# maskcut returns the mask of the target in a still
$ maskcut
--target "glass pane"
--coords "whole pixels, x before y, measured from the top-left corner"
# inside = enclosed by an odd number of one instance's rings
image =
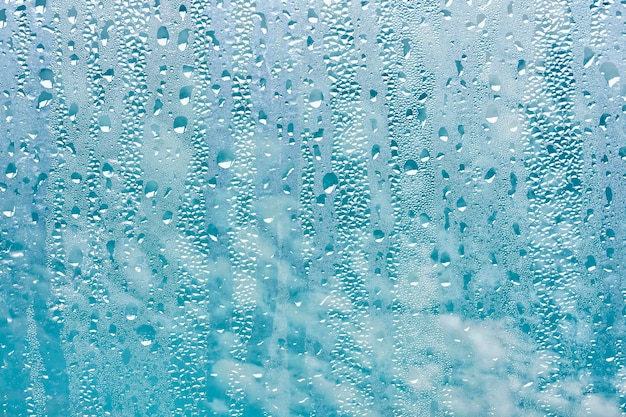
[[[0,416],[626,416],[624,226],[626,139],[624,2],[456,0],[435,1],[401,0],[181,0],[4,0],[0,8]]]

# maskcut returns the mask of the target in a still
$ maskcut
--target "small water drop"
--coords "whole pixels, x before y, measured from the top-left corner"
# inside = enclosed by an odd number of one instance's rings
[[[407,160],[404,166],[404,170],[407,175],[412,176],[416,175],[418,172],[418,166],[416,162],[414,160],[410,159],[411,160]]]
[[[166,27],[162,26],[158,28],[157,33],[157,42],[160,46],[164,46],[168,43],[169,39],[169,33]]]
[[[456,205],[458,210],[462,212],[466,210],[467,206],[467,204],[463,197],[462,197],[458,199]]]
[[[3,204],[2,213],[4,216],[10,218],[14,216],[15,212],[15,206],[12,202],[8,201]]]
[[[111,178],[113,175],[114,171],[112,166],[107,162],[105,162],[102,167],[102,172],[104,177],[109,178]]]
[[[107,115],[100,115],[98,119],[99,124],[100,128],[101,131],[106,133],[111,131],[111,121],[109,116]]]
[[[308,13],[307,18],[309,22],[313,24],[317,23],[319,19],[318,16],[314,10],[315,9],[310,8],[308,11]]]
[[[496,75],[490,75],[489,78],[489,83],[490,87],[493,91],[498,92],[501,90],[501,83],[499,79]]]
[[[497,107],[493,104],[491,104],[487,107],[486,114],[486,121],[492,124],[496,123],[498,120],[499,115]]]
[[[13,163],[9,163],[5,171],[5,174],[8,179],[12,179],[16,177],[17,175],[17,168],[15,164]]]
[[[182,116],[177,116],[179,117],[176,117],[173,123],[173,129],[175,133],[180,134],[184,133],[186,130],[187,125],[188,121],[186,117]]]
[[[77,20],[77,11],[75,7],[72,7],[68,12],[67,17],[68,15],[68,21],[71,23],[69,24],[75,25]]]
[[[491,183],[494,179],[496,174],[496,170],[494,168],[490,168],[485,175],[484,178],[487,183]]]
[[[41,109],[46,106],[52,101],[53,97],[49,92],[45,91],[41,92],[38,98],[37,107],[37,109]]]
[[[54,84],[54,75],[52,71],[52,70],[45,68],[39,72],[40,84],[45,88],[49,89],[53,88]]]
[[[71,103],[69,108],[68,115],[71,121],[74,121],[78,112],[79,108],[77,103]]]
[[[445,127],[441,127],[438,132],[439,139],[445,142],[447,142],[449,138],[449,134],[446,128]]]
[[[70,252],[68,256],[68,262],[71,266],[76,267],[82,262],[83,258],[83,253],[80,248],[74,247]]]
[[[159,186],[157,182],[155,181],[148,181],[145,187],[145,189],[144,194],[146,198],[152,198],[156,196]]]
[[[138,315],[138,309],[136,305],[134,304],[128,304],[125,308],[125,316],[127,320],[132,321],[136,320],[136,319]]]
[[[83,177],[82,176],[80,173],[76,172],[75,172],[71,174],[70,178],[72,182],[77,184],[81,182]]]
[[[321,105],[324,98],[323,95],[322,91],[318,89],[314,89],[310,94],[309,99],[309,104],[314,108],[319,108]]]
[[[605,62],[599,68],[600,72],[604,77],[609,87],[614,86],[620,79],[619,72],[617,66],[611,62]]]
[[[25,256],[25,249],[24,245],[18,242],[13,242],[9,247],[9,256],[12,258],[21,258]]]
[[[179,99],[182,105],[187,105],[190,101],[192,95],[193,87],[194,86],[185,86],[180,89],[179,94]]]
[[[336,188],[338,184],[338,178],[335,174],[331,172],[324,175],[322,182],[323,189],[326,194],[331,194]]]
[[[234,153],[229,150],[223,150],[218,153],[217,158],[217,163],[219,167],[224,169],[228,169],[233,165],[235,157]]]
[[[588,47],[584,47],[583,68],[587,68],[591,66],[594,61],[594,57],[595,55],[594,51],[590,48]]]
[[[140,343],[144,346],[150,346],[154,341],[156,335],[156,331],[153,326],[145,324],[138,327],[136,331],[140,339]]]
[[[183,52],[186,48],[188,43],[189,34],[189,30],[188,29],[184,29],[179,33],[177,43],[178,49]]]
[[[380,155],[380,146],[376,144],[377,145],[373,145],[371,153],[372,157],[372,160],[376,160]]]
[[[114,69],[109,69],[103,73],[103,78],[108,82],[112,82],[112,81],[114,77]]]
[[[216,242],[218,241],[218,238],[219,232],[217,228],[214,224],[209,224],[207,228],[207,232],[208,234],[210,239]]]

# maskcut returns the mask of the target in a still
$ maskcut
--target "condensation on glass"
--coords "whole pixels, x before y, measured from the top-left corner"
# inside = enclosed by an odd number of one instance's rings
[[[192,0],[178,1],[48,0],[0,1],[0,416],[584,416],[613,417],[626,415],[624,238],[626,158],[626,111],[624,1],[506,0],[316,0],[306,1]]]

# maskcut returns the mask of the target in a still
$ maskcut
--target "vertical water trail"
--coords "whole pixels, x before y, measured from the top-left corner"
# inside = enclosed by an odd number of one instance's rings
[[[170,93],[155,100],[153,114],[159,140],[158,153],[166,155],[178,153],[180,160],[166,172],[171,182],[167,190],[169,205],[163,215],[163,222],[175,224],[177,231],[171,242],[163,242],[166,249],[162,254],[163,272],[169,282],[164,287],[176,301],[177,308],[171,312],[173,325],[169,340],[169,390],[176,393],[175,407],[177,413],[198,416],[211,412],[208,399],[211,395],[206,385],[210,372],[213,315],[210,307],[218,302],[212,293],[211,279],[215,280],[215,276],[211,276],[212,257],[211,238],[208,220],[211,214],[210,205],[206,198],[210,171],[215,162],[210,159],[209,141],[212,109],[215,104],[209,94],[212,79],[211,65],[216,49],[208,30],[211,26],[211,6],[207,2],[196,1],[189,4],[162,5],[162,14],[174,17],[167,49],[162,56],[163,67],[167,68],[166,78]],[[176,109],[176,120],[186,122],[183,133],[171,135],[169,128],[158,116],[171,108]],[[171,65],[173,55],[177,65]],[[216,234],[213,230],[213,240],[217,240]]]
[[[45,414],[47,409],[54,409],[66,400],[67,382],[63,364],[59,357],[59,327],[46,309],[45,302],[49,295],[49,276],[45,270],[45,253],[46,189],[51,157],[50,137],[46,127],[52,85],[47,83],[48,69],[53,39],[45,29],[53,17],[49,9],[28,7],[19,3],[7,3],[0,6],[0,98],[0,237],[0,414],[7,415]],[[55,381],[44,377],[54,375]]]
[[[393,243],[387,265],[389,276],[393,281],[395,341],[394,369],[396,390],[393,411],[395,415],[442,415],[448,412],[445,383],[448,365],[439,322],[439,281],[430,262],[431,254],[436,237],[436,226],[426,227],[425,217],[435,223],[438,218],[434,205],[434,170],[431,160],[420,159],[422,148],[432,152],[433,120],[436,116],[435,78],[436,70],[432,60],[424,57],[439,48],[438,37],[439,18],[433,6],[413,4],[397,4],[382,2],[380,6],[381,20],[385,25],[379,36],[383,66],[381,70],[387,86],[386,98],[389,104],[389,162],[387,178],[390,185],[390,196],[396,218],[393,231],[389,238]]]
[[[565,2],[538,3],[536,10],[537,21],[534,40],[535,56],[524,101],[525,136],[526,140],[525,162],[529,175],[527,180],[529,207],[531,274],[534,294],[530,294],[536,320],[532,327],[540,358],[545,364],[545,371],[540,375],[537,389],[544,395],[537,402],[547,415],[557,415],[586,412],[617,415],[618,411],[604,402],[603,396],[615,395],[602,386],[603,395],[598,396],[595,367],[600,366],[595,359],[598,347],[592,333],[599,306],[595,296],[599,291],[596,275],[595,242],[588,237],[596,234],[584,226],[591,212],[588,207],[594,203],[586,197],[594,187],[588,164],[589,158],[586,149],[594,147],[593,143],[586,144],[577,113],[577,88],[575,53],[574,25],[570,5]],[[567,388],[568,380],[576,386]],[[561,397],[567,399],[567,403],[562,403]]]
[[[585,191],[585,204],[586,208],[581,226],[584,234],[589,237],[587,261],[594,269],[587,272],[596,292],[596,304],[593,309],[592,327],[594,335],[586,365],[590,370],[588,390],[592,394],[586,398],[587,407],[599,408],[614,399],[622,413],[626,413],[626,374],[623,335],[625,331],[625,309],[626,300],[625,293],[626,283],[620,277],[620,267],[623,263],[623,252],[616,249],[624,245],[625,230],[623,221],[618,220],[624,215],[621,203],[626,197],[622,186],[624,167],[623,163],[626,152],[623,137],[625,118],[623,69],[626,58],[623,48],[615,47],[625,35],[617,30],[622,20],[622,12],[617,10],[618,5],[612,1],[594,1],[584,8],[572,8],[572,15],[575,22],[585,24],[577,26],[578,41],[575,49],[576,61],[583,64],[572,67],[579,91],[577,109],[581,119],[581,129],[584,140],[589,171],[586,177],[589,186]],[[599,412],[618,412],[608,407]]]
[[[28,342],[27,357],[30,373],[31,385],[28,390],[29,394],[27,401],[32,402],[32,412],[38,415],[47,415],[46,406],[45,389],[42,380],[44,379],[45,369],[42,356],[40,351],[41,345],[39,342],[37,331],[37,324],[34,317],[34,311],[32,305],[26,310],[27,322],[27,334],[26,339]]]
[[[70,405],[73,413],[100,414],[142,409],[157,413],[173,408],[164,385],[167,381],[165,363],[149,360],[148,356],[160,351],[164,335],[155,329],[166,327],[158,318],[155,288],[152,282],[156,255],[152,245],[158,240],[149,220],[158,183],[146,179],[142,161],[144,157],[144,116],[151,88],[147,69],[150,52],[147,33],[152,10],[143,4],[130,7],[117,3],[88,2],[55,4],[54,9],[58,16],[55,73],[57,80],[53,129],[57,150],[51,181],[54,185],[49,201],[54,213],[50,216],[48,249],[51,268],[55,275],[55,307],[63,324],[62,343],[70,376]],[[152,380],[143,377],[139,369],[159,377]],[[128,396],[131,387],[137,391]]]
[[[370,195],[367,167],[369,141],[364,133],[365,115],[359,103],[363,93],[362,88],[357,79],[356,66],[358,55],[353,18],[354,10],[349,4],[328,1],[321,11],[322,24],[327,28],[323,41],[323,51],[328,82],[328,109],[330,113],[329,125],[332,137],[332,145],[326,148],[330,150],[330,164],[322,177],[322,189],[332,207],[322,226],[326,229],[328,244],[334,248],[335,254],[332,266],[326,271],[330,297],[325,304],[329,309],[327,324],[333,343],[329,346],[332,372],[337,380],[336,392],[338,409],[345,415],[374,415],[374,400],[369,373],[373,366],[371,333],[372,325],[368,319],[367,282],[371,278],[367,256],[367,249],[372,238],[370,233]],[[314,88],[309,97],[311,102],[321,99]]]
[[[234,24],[232,35],[232,102],[230,132],[233,141],[232,160],[223,163],[231,164],[232,177],[229,189],[228,207],[229,239],[229,252],[232,274],[232,315],[230,326],[233,334],[230,353],[233,360],[232,368],[229,372],[229,394],[230,398],[229,413],[233,416],[244,416],[245,402],[248,394],[243,390],[250,373],[244,368],[248,351],[248,344],[252,335],[256,309],[259,251],[259,233],[257,225],[258,220],[254,205],[256,194],[256,161],[255,122],[251,115],[250,83],[252,78],[248,73],[248,66],[253,58],[250,42],[253,24],[252,17],[254,8],[251,2],[244,0],[232,2],[230,11]]]

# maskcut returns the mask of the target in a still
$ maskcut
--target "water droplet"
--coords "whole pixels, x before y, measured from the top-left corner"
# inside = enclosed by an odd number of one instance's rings
[[[372,160],[375,160],[379,157],[380,153],[380,146],[378,145],[373,145],[371,153],[372,157]]]
[[[14,216],[15,212],[15,206],[12,202],[8,201],[3,204],[2,214],[6,217],[10,218]]]
[[[17,175],[17,168],[15,164],[13,163],[9,163],[5,171],[5,174],[8,179],[12,179],[16,177]]]
[[[594,60],[595,53],[592,49],[588,47],[584,47],[583,67],[586,68],[590,67]]]
[[[184,29],[179,33],[177,42],[177,46],[180,51],[184,51],[187,47],[189,35],[189,31],[188,29]]]
[[[162,26],[158,28],[157,33],[157,42],[160,46],[164,46],[168,43],[169,39],[169,33],[166,27]]]
[[[9,256],[12,258],[21,258],[25,256],[25,249],[24,245],[18,242],[13,242],[9,247]]]
[[[136,320],[136,319],[138,315],[138,309],[136,305],[134,304],[128,304],[125,308],[125,316],[127,320],[132,321]]]
[[[187,105],[190,101],[193,89],[193,86],[185,86],[180,89],[179,94],[179,99],[182,105]]]
[[[71,23],[69,24],[75,25],[77,21],[77,11],[75,7],[72,7],[68,12],[67,17],[68,15],[68,21]]]
[[[449,138],[449,134],[446,128],[445,127],[441,127],[438,132],[439,139],[445,142],[447,142]]]
[[[323,99],[323,93],[319,89],[315,89],[310,93],[309,100],[309,104],[314,108],[318,108],[321,106]]]
[[[207,232],[209,236],[210,239],[216,242],[218,241],[218,237],[219,233],[217,227],[213,224],[209,224],[207,228]]]
[[[496,170],[494,168],[490,168],[485,175],[484,178],[487,183],[491,183],[494,179],[496,174]]]
[[[113,175],[114,171],[112,166],[107,162],[106,161],[103,165],[102,170],[103,176],[107,178],[111,178]]]
[[[609,87],[614,86],[620,79],[619,72],[617,66],[611,62],[605,62],[599,68],[600,72],[604,77]]]
[[[498,120],[499,113],[497,108],[494,104],[490,104],[487,108],[486,113],[486,119],[489,123],[493,124],[497,122]]]
[[[490,75],[489,78],[489,83],[490,87],[493,91],[498,92],[501,90],[501,83],[499,79],[496,75]]]
[[[41,92],[38,98],[37,109],[41,109],[46,106],[52,101],[53,97],[49,92],[44,91],[42,92]]]
[[[112,82],[112,81],[114,77],[114,69],[109,69],[103,73],[103,78],[108,82]]]
[[[333,173],[328,173],[324,175],[322,183],[323,189],[326,194],[331,194],[336,188],[338,184],[338,177]]]
[[[72,182],[77,184],[81,182],[83,177],[82,176],[80,173],[76,172],[75,172],[71,174],[70,178]]]
[[[68,114],[71,121],[74,121],[78,112],[79,108],[77,103],[71,103],[68,112]]]
[[[313,24],[317,23],[319,19],[318,20],[318,16],[316,13],[311,7],[308,11],[308,15],[307,17],[309,22]]]
[[[458,210],[462,212],[466,210],[467,206],[467,204],[463,197],[462,197],[458,199],[456,205]]]
[[[109,116],[107,115],[100,115],[98,119],[99,124],[100,128],[101,131],[106,133],[111,131],[111,121]]]
[[[138,327],[136,331],[140,339],[140,343],[144,346],[150,346],[154,341],[156,334],[155,329],[150,325],[145,324]]]
[[[45,88],[49,88],[47,89],[53,88],[54,84],[54,75],[52,71],[52,70],[45,68],[39,72],[40,84]]]
[[[418,166],[417,164],[414,160],[410,159],[408,160],[407,160],[404,166],[404,170],[407,175],[412,176],[416,175],[418,172]]]
[[[219,167],[224,169],[228,169],[232,166],[234,162],[235,156],[233,152],[229,150],[222,150],[218,153],[217,158],[217,163]]]
[[[419,217],[420,220],[420,224],[425,228],[429,226],[431,222],[431,218],[425,213],[421,213]]]
[[[159,186],[157,182],[155,181],[148,181],[145,187],[145,189],[144,194],[146,198],[152,198],[156,196]]]
[[[177,116],[179,117],[176,117],[173,123],[173,128],[175,133],[180,134],[184,133],[186,129],[188,121],[186,117],[182,116]]]

